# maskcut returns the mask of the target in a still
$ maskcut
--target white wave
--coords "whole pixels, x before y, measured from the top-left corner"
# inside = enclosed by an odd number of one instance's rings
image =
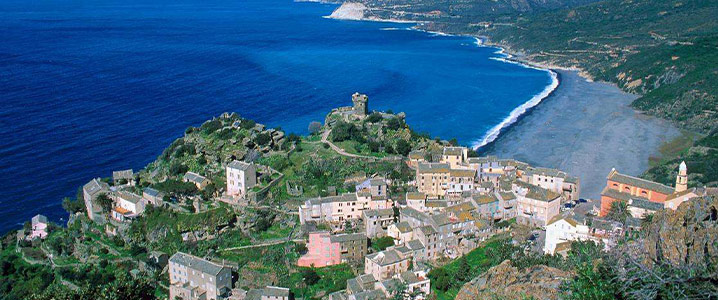
[[[380,28],[380,30],[387,31],[393,31],[402,30],[406,30],[405,28],[389,27],[387,28]]]
[[[492,142],[500,135],[501,131],[517,121],[520,116],[533,107],[537,105],[547,97],[558,87],[559,81],[556,73],[550,70],[540,69],[548,72],[552,78],[552,82],[541,92],[533,97],[528,101],[516,108],[503,120],[498,124],[489,130],[480,141],[476,141],[472,146],[472,148],[477,149],[486,145]],[[520,64],[528,68],[539,69],[533,67]]]

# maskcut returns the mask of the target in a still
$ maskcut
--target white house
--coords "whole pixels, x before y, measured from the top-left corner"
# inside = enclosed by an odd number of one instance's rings
[[[234,161],[226,166],[227,188],[227,194],[230,196],[235,196],[240,198],[244,198],[249,190],[257,184],[256,169],[255,165],[251,163],[246,163],[238,161]]]

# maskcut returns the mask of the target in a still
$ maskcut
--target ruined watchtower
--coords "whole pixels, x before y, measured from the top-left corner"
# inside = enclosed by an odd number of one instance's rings
[[[362,117],[366,116],[368,113],[368,99],[367,95],[356,92],[352,95],[353,109],[355,115]]]

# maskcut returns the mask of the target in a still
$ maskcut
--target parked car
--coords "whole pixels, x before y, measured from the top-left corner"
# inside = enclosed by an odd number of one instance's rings
[[[584,198],[581,198],[579,199],[578,200],[579,203],[584,203],[588,202],[588,200]]]

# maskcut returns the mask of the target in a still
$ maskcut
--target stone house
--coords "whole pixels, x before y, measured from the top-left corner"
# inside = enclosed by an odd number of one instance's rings
[[[560,213],[561,195],[552,191],[533,185],[528,184],[517,180],[513,185],[514,189],[514,193],[517,197],[517,222],[521,224],[540,227],[544,226],[554,217]]]
[[[142,197],[145,202],[152,205],[158,207],[163,205],[165,193],[149,187],[147,187],[143,189],[143,193]]]
[[[371,197],[358,193],[347,193],[338,196],[322,197],[310,199],[306,200],[304,204],[299,207],[299,213],[301,225],[307,222],[321,222],[341,225],[344,221],[360,219],[363,211],[370,208]]]
[[[114,171],[112,172],[112,176],[114,184],[115,186],[126,184],[133,186],[134,185],[133,170],[131,169],[126,169],[128,170]]]
[[[103,212],[101,207],[96,201],[98,196],[109,193],[110,191],[109,185],[98,178],[92,180],[83,186],[83,198],[86,208],[89,219],[99,223],[103,223],[106,221],[106,217]]]
[[[175,299],[178,297],[185,300],[210,300],[227,299],[230,295],[232,288],[232,281],[231,268],[186,253],[178,252],[169,259],[169,273],[170,292],[169,299]]]
[[[463,168],[468,159],[468,148],[464,147],[444,147],[442,153],[440,162],[449,164],[450,168],[454,169]]]
[[[624,199],[640,199],[662,204],[667,200],[670,195],[674,193],[674,189],[668,186],[647,180],[619,173],[616,169],[612,169],[607,178],[607,184],[601,194],[601,210],[599,215],[603,217],[607,215],[613,202],[618,200],[627,201]]]
[[[252,163],[246,163],[234,160],[226,166],[226,173],[227,195],[234,197],[245,198],[247,192],[257,185],[257,177],[256,166]]]
[[[367,210],[363,211],[363,218],[366,235],[368,238],[382,237],[387,235],[387,230],[390,225],[394,223],[394,211],[391,207],[387,209],[375,209]]]
[[[392,277],[408,270],[411,264],[411,257],[404,257],[401,253],[394,249],[388,249],[383,251],[367,255],[365,258],[365,274],[370,274],[379,281],[391,278]]]
[[[210,184],[210,180],[209,180],[205,177],[193,172],[187,172],[183,177],[183,181],[186,182],[192,183],[196,186],[198,190],[203,190],[206,186]]]

